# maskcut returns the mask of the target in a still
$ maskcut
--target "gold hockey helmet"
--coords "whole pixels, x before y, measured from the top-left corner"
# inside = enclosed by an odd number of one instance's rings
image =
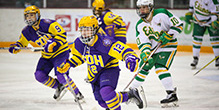
[[[104,0],[94,0],[93,4],[92,2],[92,7],[96,9],[94,10],[104,10],[105,6],[105,4]]]
[[[83,43],[87,43],[91,41],[94,37],[94,36],[97,32],[99,28],[98,23],[98,22],[95,16],[91,15],[92,16],[86,16],[82,18],[79,22],[79,30],[81,34],[80,39]]]
[[[98,17],[101,15],[105,8],[105,4],[104,0],[94,0],[94,2],[92,4],[93,10],[93,14]]]
[[[40,12],[39,8],[34,5],[26,7],[26,9],[24,11],[24,15],[25,23],[26,23],[30,26],[34,24],[40,20]],[[36,15],[36,21],[27,20],[26,18],[26,14],[30,14],[28,13],[35,13]]]

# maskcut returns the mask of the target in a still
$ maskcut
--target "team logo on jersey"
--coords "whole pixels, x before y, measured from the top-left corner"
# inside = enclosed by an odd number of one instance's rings
[[[164,56],[159,55],[160,60],[161,59],[164,59],[166,57]]]
[[[106,47],[111,45],[112,41],[109,39],[105,38],[103,41],[103,45],[106,46]]]

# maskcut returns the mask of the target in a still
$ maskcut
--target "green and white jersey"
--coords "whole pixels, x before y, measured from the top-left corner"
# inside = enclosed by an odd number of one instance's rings
[[[219,14],[219,0],[211,0],[213,1],[211,5],[209,6],[212,6],[213,9],[211,13]]]
[[[162,8],[160,9],[155,9],[153,12],[153,16],[152,21],[148,23],[146,22],[142,19],[139,20],[136,25],[136,39],[137,45],[140,51],[142,52],[146,52],[146,51],[150,52],[151,51],[155,48],[158,43],[159,38],[160,36],[164,31],[168,33],[169,34],[173,35],[173,39],[169,41],[166,45],[162,45],[156,52],[156,53],[161,52],[168,52],[173,51],[177,49],[177,41],[176,34],[180,33],[181,32],[183,28],[182,29],[183,24],[181,20],[177,17],[168,11],[168,10]]]
[[[203,22],[205,22],[209,24],[213,21],[216,20],[216,16],[215,16],[210,13],[215,12],[216,12],[216,9],[214,3],[213,5],[213,1],[215,1],[216,3],[217,0],[190,0],[189,9],[189,11],[193,13],[193,17],[194,17],[196,21]]]

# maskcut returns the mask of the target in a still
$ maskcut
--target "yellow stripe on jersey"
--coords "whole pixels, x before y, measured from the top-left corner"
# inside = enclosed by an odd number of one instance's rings
[[[88,72],[87,76],[89,80],[89,81],[93,81],[95,78],[94,79],[95,75],[91,72],[90,68],[88,68]]]
[[[29,43],[29,41],[25,38],[23,34],[21,34],[19,40],[16,42],[20,42],[23,46],[23,47],[27,47]]]
[[[71,50],[71,54],[74,54],[80,57],[82,57],[82,54],[76,50],[75,46],[75,42],[74,44],[73,42]]]
[[[107,35],[104,30],[100,27],[98,30],[98,34],[99,33],[102,35]]]
[[[125,26],[125,24],[120,16],[118,17],[114,20],[113,19],[113,23],[117,24],[118,25]]]
[[[78,51],[75,47],[75,43],[73,43],[72,46],[71,54],[73,55],[69,60],[71,64],[71,65],[75,65],[72,67],[76,67],[84,63],[85,61],[83,58],[82,54],[79,52]]]
[[[105,67],[109,68],[110,66],[108,65],[117,64],[119,62],[118,59],[114,59],[112,60],[105,65]]]
[[[106,68],[116,67],[119,66],[118,62],[117,64],[110,65],[110,66]]]
[[[151,45],[143,45],[145,46],[141,47],[140,52],[142,52],[142,50],[146,48],[150,48],[151,50]],[[146,49],[145,53],[146,51],[150,52],[150,50]]]
[[[64,52],[69,50],[68,44],[67,43],[59,47],[59,49],[54,53],[48,53],[44,51],[42,51],[42,57],[47,59],[56,57],[58,55]]]
[[[118,28],[120,29],[116,29],[115,32],[114,32],[116,37],[126,37],[126,28]]]
[[[182,26],[181,26],[177,26],[178,29],[179,27],[182,32],[183,28]]]

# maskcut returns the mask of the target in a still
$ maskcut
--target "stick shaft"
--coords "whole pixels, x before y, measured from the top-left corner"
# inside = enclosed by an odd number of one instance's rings
[[[31,50],[35,52],[38,51],[42,51],[44,49],[41,47],[15,47],[15,49],[27,50]],[[4,49],[7,50],[11,47],[0,47],[0,49]]]
[[[204,69],[205,68],[215,60],[218,58],[219,58],[219,56],[216,57],[212,60],[199,70],[194,74],[194,76]]]
[[[124,92],[128,87],[131,83],[132,83],[135,78],[140,72],[144,66],[148,63],[148,60],[139,68],[139,70],[138,71],[127,85],[124,89]],[[149,56],[148,58],[149,60],[150,59],[161,45],[162,43],[161,42],[159,43],[158,44],[156,47]]]
[[[70,82],[66,74],[64,74],[64,76],[68,85],[70,89],[70,92],[74,95],[75,99],[79,106],[80,110],[84,110],[83,109],[78,99],[77,98],[75,93],[71,85],[70,86]]]

